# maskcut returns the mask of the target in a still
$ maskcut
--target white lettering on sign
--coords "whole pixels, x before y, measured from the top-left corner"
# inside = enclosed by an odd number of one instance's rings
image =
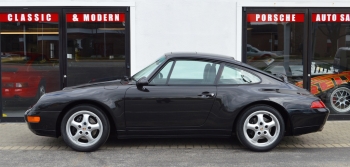
[[[350,14],[341,14],[340,17],[340,21],[343,21],[341,22],[346,21],[350,21]]]
[[[294,14],[255,14],[255,21],[260,22],[260,21],[263,22],[281,22],[285,21],[287,22],[294,21],[295,23],[296,19],[296,15]]]
[[[119,21],[119,14],[83,14],[83,20],[84,22],[88,22],[93,21],[91,22],[99,21],[97,22],[104,21]]]
[[[337,20],[337,14],[317,14],[316,17],[316,22],[320,21],[324,21],[328,22],[326,21],[330,22],[331,21],[336,22]],[[341,14],[340,17],[340,21],[344,21],[344,16],[341,16],[345,14]]]
[[[24,22],[28,22],[26,21],[30,22],[34,20],[34,21],[39,22],[37,21],[43,22],[47,22],[51,21],[51,14],[33,14],[35,15],[31,14],[7,14],[7,21],[12,22],[10,21],[14,21],[19,22],[17,21]]]

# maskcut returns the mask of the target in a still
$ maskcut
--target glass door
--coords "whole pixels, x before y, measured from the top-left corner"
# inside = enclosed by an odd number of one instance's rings
[[[245,27],[245,31],[246,39],[243,43],[243,61],[266,72],[276,75],[281,73],[287,76],[289,81],[297,86],[306,88],[307,84],[305,82],[307,78],[305,74],[307,69],[306,62],[306,49],[307,40],[306,36],[307,30],[307,10],[293,9],[287,9],[277,8],[279,9],[248,8],[244,14],[246,18]]]
[[[311,63],[311,92],[321,98],[330,110],[332,115],[346,116],[350,116],[350,9],[310,9],[311,17],[311,27],[310,31],[311,37],[310,57]]]
[[[59,50],[59,10],[53,10],[47,11],[30,9],[26,10],[20,9],[8,9],[0,11],[0,44],[1,66],[1,83],[2,113],[1,117],[5,119],[19,120],[23,120],[23,113],[38,100],[44,93],[55,91],[60,89]]]
[[[70,9],[64,10],[66,29],[65,28],[66,39],[65,58],[67,59],[66,78],[65,86],[71,86],[88,83],[113,80],[122,78],[129,73],[128,72],[129,53],[127,49],[128,29],[126,8],[113,8],[113,10],[109,9],[90,10],[88,9]]]

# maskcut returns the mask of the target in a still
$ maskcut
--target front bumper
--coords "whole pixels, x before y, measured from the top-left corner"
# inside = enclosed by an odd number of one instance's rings
[[[37,113],[33,111],[31,110],[33,109],[29,109],[25,112],[24,117],[24,118],[28,126],[28,127],[34,134],[42,136],[57,137],[59,136],[58,130],[59,128],[59,124],[57,124],[58,116],[59,118],[60,111],[50,111]],[[33,115],[40,116],[40,122],[38,123],[29,123],[27,119],[28,114],[29,115]]]

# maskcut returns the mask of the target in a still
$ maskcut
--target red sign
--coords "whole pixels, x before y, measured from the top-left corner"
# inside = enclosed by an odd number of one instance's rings
[[[304,22],[304,14],[296,14],[290,13],[286,14],[284,13],[282,14],[280,13],[276,14],[247,14],[247,22]]]
[[[66,14],[66,18],[67,22],[124,22],[125,20],[125,14],[123,13],[84,13],[86,14],[80,13],[75,14],[73,13],[68,13],[70,14]]]
[[[58,22],[59,18],[58,20],[59,17],[57,13],[0,13],[0,22]]]
[[[312,14],[312,22],[350,22],[350,15],[349,13],[343,14],[339,13],[337,14],[333,14],[328,13],[324,14]]]

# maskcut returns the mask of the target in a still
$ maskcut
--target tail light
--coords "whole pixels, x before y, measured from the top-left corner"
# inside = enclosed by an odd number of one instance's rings
[[[319,100],[317,101],[313,101],[311,105],[311,108],[315,109],[320,108],[326,108],[325,104],[321,101]]]

